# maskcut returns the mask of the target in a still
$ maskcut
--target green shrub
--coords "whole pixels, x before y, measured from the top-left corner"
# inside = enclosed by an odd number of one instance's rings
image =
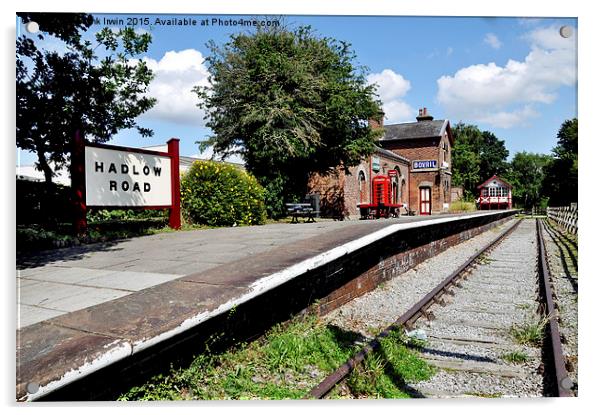
[[[88,210],[87,215],[87,219],[89,223],[113,221],[123,221],[134,220],[168,218],[168,209],[111,209],[93,208]]]
[[[17,179],[16,182],[16,223],[19,225],[42,224],[52,224],[69,222],[73,216],[73,210],[71,200],[71,190],[69,186],[65,186],[53,183],[47,184],[44,182],[35,182]]]
[[[266,210],[264,201],[265,191],[253,176],[233,166],[212,161],[196,161],[182,178],[181,183],[181,200],[183,212],[187,220],[200,225],[219,226],[230,226],[236,224],[248,225],[265,223],[266,217]]]

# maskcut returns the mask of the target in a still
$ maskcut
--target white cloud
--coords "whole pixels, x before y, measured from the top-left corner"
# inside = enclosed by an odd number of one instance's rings
[[[491,33],[487,33],[483,41],[490,46],[495,49],[500,49],[502,45],[502,43],[495,34]]]
[[[203,112],[196,106],[199,101],[197,95],[191,91],[196,85],[209,86],[208,79],[209,73],[204,63],[204,59],[201,53],[193,48],[180,51],[167,51],[159,61],[149,58],[143,59],[155,75],[149,86],[149,95],[157,99],[155,106],[141,117],[160,119],[171,122],[198,125],[203,124]]]
[[[411,88],[411,84],[409,80],[404,79],[402,75],[396,73],[390,69],[384,69],[381,73],[369,74],[367,78],[368,83],[377,85],[376,93],[383,103],[383,108],[386,120],[390,123],[395,123],[412,120],[415,111],[402,99]]]
[[[381,99],[381,100],[386,101],[400,97],[402,97],[411,89],[411,85],[408,80],[404,79],[402,75],[396,73],[390,69],[385,69],[380,73],[367,75],[367,79],[370,84],[377,84],[377,92]]]
[[[522,38],[530,42],[533,47],[545,49],[574,50],[576,46],[577,37],[576,33],[576,29],[572,26],[572,36],[568,38],[565,38],[560,35],[560,26],[550,26],[546,27],[541,27],[527,33]]]
[[[539,115],[539,113],[533,109],[531,105],[526,105],[523,107],[515,110],[507,111],[502,111],[480,114],[480,121],[502,128],[510,128],[517,125],[524,124],[526,121]]]
[[[452,47],[448,47],[447,50],[446,54],[448,55],[446,56],[451,56],[453,54],[454,50]]]
[[[570,40],[561,38],[558,31],[560,27],[547,27],[533,30],[523,37],[531,43],[531,50],[522,62],[510,59],[504,66],[499,66],[495,63],[477,64],[462,68],[452,75],[441,76],[438,80],[438,90],[437,99],[445,108],[449,116],[467,121],[484,122],[498,127],[509,128],[526,122],[537,115],[536,105],[549,104],[555,101],[557,88],[575,85],[576,79],[576,32]]]

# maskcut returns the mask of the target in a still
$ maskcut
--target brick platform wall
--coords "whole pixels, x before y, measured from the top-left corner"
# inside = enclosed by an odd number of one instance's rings
[[[318,308],[319,314],[327,314],[355,298],[373,290],[381,284],[429,259],[451,247],[461,243],[477,235],[503,223],[512,218],[508,217],[500,220],[463,231],[396,254],[387,258],[382,258],[380,262],[350,281],[321,300]]]

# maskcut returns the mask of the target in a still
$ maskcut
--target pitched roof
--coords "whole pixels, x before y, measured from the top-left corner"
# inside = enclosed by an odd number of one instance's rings
[[[478,189],[485,186],[490,182],[495,179],[504,184],[508,187],[510,188],[514,187],[512,185],[503,179],[498,177],[497,175],[493,175],[493,176],[481,184],[482,185],[477,186],[477,190]]]
[[[395,160],[397,160],[409,165],[410,161],[410,160],[392,151],[383,148],[378,146],[375,146],[376,150],[376,153],[389,157]]]
[[[448,120],[432,120],[428,121],[422,121],[388,125],[384,125],[385,134],[381,141],[422,138],[435,137],[439,137],[443,135],[449,122]]]

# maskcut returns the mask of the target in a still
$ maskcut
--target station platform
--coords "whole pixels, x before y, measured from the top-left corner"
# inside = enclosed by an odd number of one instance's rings
[[[466,214],[412,217],[366,221],[320,221],[316,223],[280,224],[165,233],[119,241],[54,250],[17,258],[17,290],[18,310],[17,333],[17,400],[36,400],[97,371],[169,340],[208,321],[315,270],[325,268],[382,240],[403,231],[457,224],[463,229],[510,216],[512,211],[489,211]]]

